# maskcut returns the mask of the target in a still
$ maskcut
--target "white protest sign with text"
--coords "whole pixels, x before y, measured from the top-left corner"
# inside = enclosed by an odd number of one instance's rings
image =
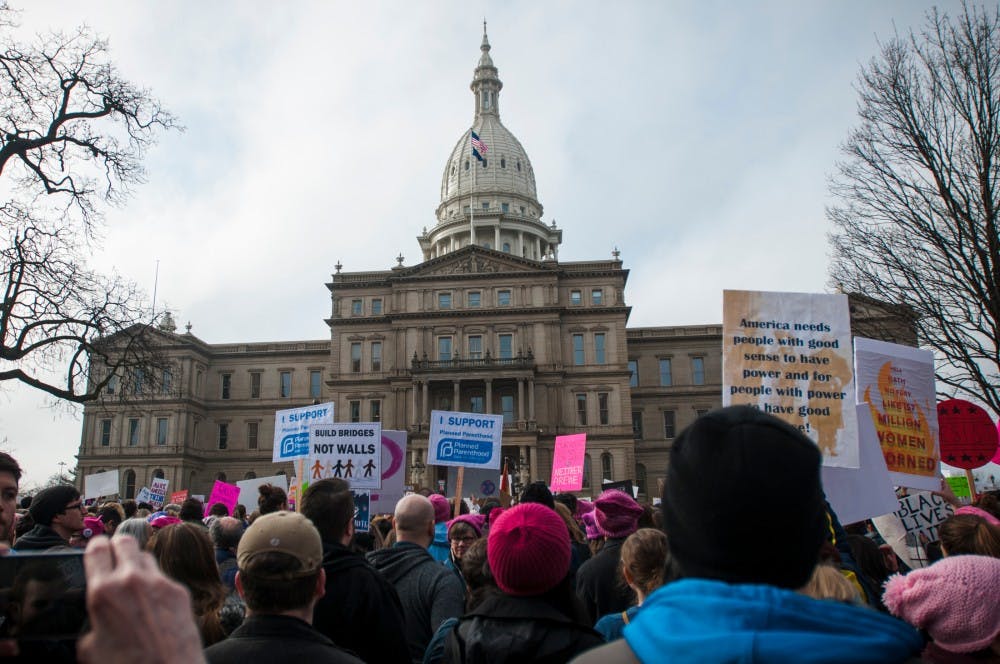
[[[859,468],[859,458],[849,310],[846,295],[736,291],[726,290],[724,294],[723,339],[723,405],[751,405],[791,423],[815,441],[823,455],[823,465]]]
[[[330,424],[334,423],[334,403],[326,403],[306,407],[276,411],[272,460],[275,463],[307,458],[310,454],[309,447],[309,426],[317,423]]]
[[[365,423],[314,424],[309,429],[309,452],[307,475],[310,481],[333,477],[347,480],[354,489],[381,489],[381,463],[382,459],[381,422]]]
[[[162,506],[165,502],[169,481],[164,478],[153,478],[150,486],[151,502],[152,504]]]
[[[499,470],[501,461],[501,446],[503,419],[501,414],[484,414],[443,411],[432,411],[427,464],[432,465],[475,467]]]
[[[241,489],[237,503],[249,507],[257,505],[259,494],[258,488],[263,485],[270,484],[280,488],[288,494],[288,479],[286,475],[274,475],[276,476],[262,477],[238,481],[235,484]]]
[[[85,476],[84,481],[84,498],[94,498],[118,494],[119,490],[119,471],[117,469]]]

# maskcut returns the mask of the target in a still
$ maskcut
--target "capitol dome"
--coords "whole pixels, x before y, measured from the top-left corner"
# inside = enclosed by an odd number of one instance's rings
[[[503,86],[490,54],[491,49],[484,24],[481,55],[470,87],[476,100],[473,125],[463,133],[454,147],[443,171],[436,227],[418,237],[425,260],[471,244],[536,260],[556,257],[562,231],[541,221],[543,209],[537,198],[535,179],[530,159],[520,142],[499,120],[499,93]],[[473,152],[473,133],[485,148]]]

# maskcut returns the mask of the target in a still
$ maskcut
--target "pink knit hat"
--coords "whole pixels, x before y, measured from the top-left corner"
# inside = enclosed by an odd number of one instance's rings
[[[926,568],[913,571],[905,576],[895,575],[886,582],[883,602],[891,612],[917,628],[926,630],[941,649],[956,653],[972,653],[988,647],[1000,632],[1000,559],[986,556],[968,555],[948,556]]]
[[[162,515],[150,522],[150,527],[155,530],[158,530],[171,525],[181,523],[181,519],[177,517],[169,515]]]
[[[638,529],[638,520],[643,511],[640,505],[632,498],[620,490],[610,489],[603,492],[594,502],[595,507],[594,514],[597,527],[604,536],[611,538],[623,538],[629,536]]]
[[[439,523],[447,521],[452,516],[451,504],[447,498],[439,494],[431,494],[429,498],[434,508],[435,518],[435,523]]]
[[[587,540],[594,540],[601,539],[603,536],[596,523],[595,513],[593,511],[584,513],[581,519],[585,529]]]
[[[506,511],[491,525],[488,538],[487,553],[490,569],[500,590],[512,596],[530,596],[541,595],[555,586],[568,575],[571,556],[570,543],[566,525],[554,510],[537,503],[522,503]]]
[[[992,514],[980,508],[973,506],[963,506],[954,510],[954,514],[959,515],[965,514],[979,517],[985,520],[992,525],[1000,527],[1000,520]]]
[[[589,513],[593,512],[595,508],[593,502],[581,499],[577,503],[576,511],[574,516],[579,520],[582,519],[583,515]]]
[[[482,536],[483,527],[486,521],[486,517],[480,514],[463,514],[447,522],[447,529],[449,533],[454,525],[458,523],[464,523],[470,526],[475,532],[478,537]]]

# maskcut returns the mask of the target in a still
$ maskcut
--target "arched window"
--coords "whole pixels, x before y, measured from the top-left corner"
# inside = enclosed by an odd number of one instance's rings
[[[505,253],[510,253],[511,247],[510,249],[510,245],[507,241],[502,244],[502,251]]]
[[[484,242],[482,246],[486,249],[491,249],[491,243],[487,242]]]
[[[483,158],[482,161],[482,165],[485,169],[486,168],[488,164],[488,160],[485,158]]]
[[[469,159],[465,160],[465,170],[469,170]]]
[[[124,481],[125,485],[124,490],[124,495],[125,499],[135,499],[136,475],[133,470],[129,469],[124,474]]]
[[[647,473],[645,465],[637,462],[636,467],[636,482],[639,494],[648,495],[647,488]]]
[[[215,479],[222,482],[226,482],[227,480],[227,476],[225,472],[219,472],[218,474],[217,472]]]
[[[586,489],[591,487],[591,476],[592,474],[591,459],[589,454],[585,454],[584,458],[582,487]]]
[[[519,172],[521,171],[521,165],[519,159],[516,164],[516,167]]]
[[[613,480],[612,473],[612,456],[608,453],[601,454],[602,481],[606,480],[610,481]]]
[[[165,475],[163,470],[158,468],[158,469],[154,470],[152,477],[154,479],[164,479]]]
[[[505,158],[501,157],[500,164],[501,168],[504,169],[505,169]]]
[[[255,472],[251,471],[248,471],[245,475],[244,479],[254,479],[257,477]]]

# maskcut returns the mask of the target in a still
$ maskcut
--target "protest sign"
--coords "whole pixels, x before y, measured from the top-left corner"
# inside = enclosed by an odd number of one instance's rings
[[[824,465],[854,468],[859,466],[856,414],[853,404],[855,390],[851,356],[850,318],[846,295],[728,291],[724,295],[723,348],[723,405],[751,405],[791,423],[815,441],[822,452]]]
[[[944,499],[928,491],[921,491],[898,497],[898,509],[892,514],[874,518],[873,522],[883,537],[898,553],[905,546],[908,554],[903,557],[919,563],[927,562],[925,544],[938,540],[937,527],[946,519],[952,515],[952,508]],[[896,522],[902,526],[905,536],[901,540]]]
[[[369,491],[365,490],[352,490],[356,512],[353,519],[354,523],[354,527],[357,532],[368,532],[370,525],[370,520],[371,516],[370,505],[371,500]]]
[[[382,454],[382,476],[381,487],[377,490],[372,490],[370,497],[370,508],[372,514],[393,513],[396,503],[404,496],[405,468],[405,463],[407,447],[407,435],[405,431],[382,430],[381,434]]]
[[[970,498],[971,496],[970,486],[967,478],[963,476],[958,476],[954,477],[946,477],[945,479],[955,496],[961,498]]]
[[[857,402],[866,404],[871,413],[880,446],[892,481],[895,485],[928,490],[938,489],[940,483],[938,435],[933,352],[864,338],[855,338],[855,363],[857,390]]]
[[[138,493],[135,498],[136,503],[139,504],[146,503],[151,505],[153,504],[152,495],[148,487],[142,487]]]
[[[629,480],[615,481],[606,481],[602,482],[602,491],[610,490],[612,489],[621,491],[636,499],[638,491],[638,487],[635,487],[632,480],[628,479]]]
[[[306,407],[276,411],[272,462],[277,463],[309,458],[309,426],[317,423],[330,424],[334,423],[334,403],[326,403]]]
[[[170,494],[170,498],[169,502],[175,504],[180,504],[189,497],[189,491],[186,489],[183,490],[177,491]]]
[[[951,466],[971,470],[988,464],[997,452],[998,434],[997,427],[984,409],[977,405],[963,399],[950,399],[939,403],[937,409],[940,426],[940,434],[942,461]]]
[[[238,504],[251,507],[257,505],[259,494],[258,488],[263,485],[270,484],[280,488],[288,494],[288,479],[286,475],[277,475],[237,481],[236,484],[240,489],[238,500]]]
[[[382,459],[381,422],[363,423],[315,424],[310,426],[309,437],[308,480],[312,481],[329,477],[346,479],[354,489],[379,489],[381,485],[381,465]]]
[[[477,498],[498,497],[498,484],[500,479],[498,471],[490,469],[478,468],[466,468],[463,472],[463,484],[462,497],[476,496]],[[458,489],[457,480],[459,467],[453,466],[447,468],[447,481],[444,491],[446,495],[454,495]]]
[[[569,435],[556,436],[555,441],[554,456],[550,488],[551,492],[568,491],[580,491],[583,487],[584,460],[586,443],[586,434],[573,434]]]
[[[842,523],[849,524],[893,512],[898,508],[897,499],[868,405],[859,403],[856,407],[859,435],[859,455],[860,467],[856,469],[825,466],[821,468],[822,483],[827,499]]]
[[[118,494],[119,490],[119,471],[117,469],[108,471],[84,476],[84,498],[95,498],[103,496],[109,496]]]
[[[161,507],[165,501],[167,489],[169,481],[164,478],[152,478],[150,489],[151,499],[151,504]]]
[[[216,479],[208,499],[205,503],[205,516],[207,516],[212,505],[217,503],[221,503],[227,507],[231,515],[238,500],[240,490],[238,486],[217,480]]]
[[[431,428],[428,446],[428,465],[476,467],[496,470],[500,469],[503,416],[499,414],[484,414],[441,411],[431,411]]]

